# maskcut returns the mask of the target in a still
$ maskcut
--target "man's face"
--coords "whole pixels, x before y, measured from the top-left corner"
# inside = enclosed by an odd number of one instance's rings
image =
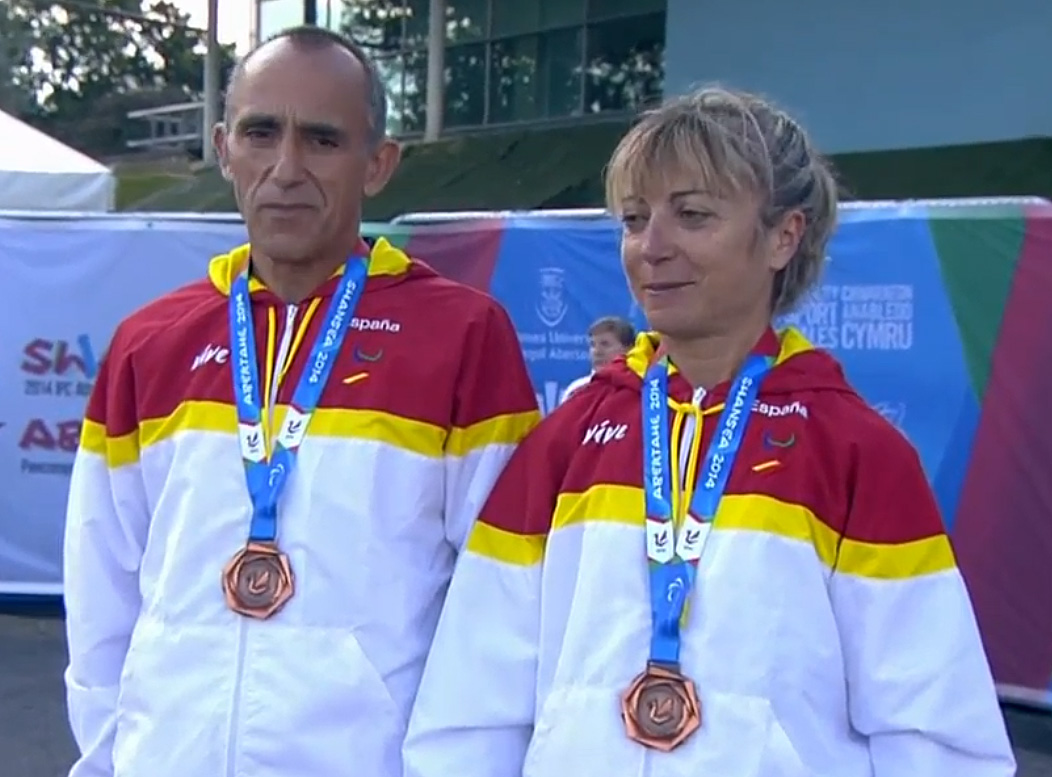
[[[333,45],[308,48],[280,38],[257,51],[247,63],[229,98],[226,124],[217,126],[214,139],[225,176],[231,180],[254,250],[277,262],[304,262],[346,249],[357,240],[363,195],[370,196],[381,190],[398,164],[398,147],[387,139],[376,144],[371,126],[366,71],[351,53]]]
[[[590,335],[590,352],[593,368],[597,370],[622,354],[627,350],[613,332],[607,331],[601,331]]]

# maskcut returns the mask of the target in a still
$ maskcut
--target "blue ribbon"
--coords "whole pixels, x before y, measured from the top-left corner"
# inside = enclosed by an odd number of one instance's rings
[[[268,460],[262,425],[263,403],[262,392],[270,389],[261,385],[247,271],[236,278],[231,289],[229,307],[233,381],[239,428],[239,435],[249,494],[253,508],[249,536],[252,542],[273,542],[277,533],[277,505],[295,463],[297,453],[312,415],[318,404],[364,289],[368,273],[368,257],[354,257],[348,261],[294,393],[287,417],[274,441],[273,450]]]
[[[662,358],[654,363],[645,374],[642,402],[644,483],[647,524],[647,549],[652,617],[650,662],[678,667],[681,641],[681,618],[695,581],[697,559],[685,559],[677,553],[671,495],[673,478],[679,477],[678,462],[671,462],[668,401],[668,359]],[[739,450],[762,380],[773,364],[773,358],[755,355],[748,358],[731,387],[715,433],[709,445],[690,506],[691,513],[702,522],[710,522],[714,519]],[[698,538],[687,537],[694,543]]]

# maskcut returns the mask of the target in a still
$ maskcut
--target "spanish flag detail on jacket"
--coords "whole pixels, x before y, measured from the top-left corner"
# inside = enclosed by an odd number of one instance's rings
[[[232,280],[248,261],[247,245],[212,261],[209,279],[178,290],[136,312],[119,326],[90,401],[72,481],[65,552],[70,664],[66,676],[72,726],[83,754],[72,774],[79,775],[254,777],[402,777],[400,744],[453,563],[481,506],[514,447],[539,420],[535,396],[522,361],[515,331],[503,310],[490,297],[438,276],[381,239],[371,249],[370,276],[279,507],[278,538],[296,573],[296,595],[271,621],[250,622],[227,609],[220,584],[223,565],[247,540],[251,511],[240,450],[232,383],[228,299]],[[301,305],[285,305],[255,281],[251,295],[269,435],[281,424],[338,280],[332,279]]]
[[[516,452],[479,517],[454,577],[414,710],[405,749],[406,777],[562,777],[587,774],[626,777],[897,777],[911,776],[1010,777],[1015,767],[968,597],[918,458],[909,443],[854,393],[834,360],[791,330],[767,334],[757,349],[778,359],[762,385],[700,565],[682,635],[682,669],[697,685],[703,720],[702,728],[671,754],[648,750],[626,738],[619,697],[647,662],[652,625],[645,544],[640,395],[643,375],[658,343],[645,333],[627,357],[606,368],[543,422]],[[682,478],[692,445],[706,451],[729,387],[726,383],[698,399],[680,374],[670,377],[670,431]],[[673,491],[673,508],[681,517],[695,484],[681,481]]]

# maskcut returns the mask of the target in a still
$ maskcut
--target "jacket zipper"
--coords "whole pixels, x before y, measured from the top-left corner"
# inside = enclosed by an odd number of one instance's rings
[[[694,488],[695,484],[687,484],[687,465],[691,448],[697,431],[697,418],[692,414],[686,418],[681,434],[679,459],[678,463],[681,494],[685,493],[689,486]],[[700,388],[694,391],[691,404],[700,409],[706,393],[704,389]],[[699,462],[704,460],[704,450]]]
[[[239,721],[243,674],[249,624],[246,618],[239,617],[238,630],[238,643],[228,741],[227,746],[227,777],[236,777],[236,765],[239,742]],[[298,306],[294,304],[286,305],[285,325],[274,364],[271,369],[272,377],[271,384],[268,388],[269,404],[268,428],[274,430],[275,411],[280,383],[281,369],[288,357],[293,338]]]
[[[269,428],[273,430],[274,419],[282,370],[288,358],[293,339],[298,308],[297,304],[288,304],[286,308],[285,325],[279,345],[272,371],[272,382],[269,388],[270,396],[270,409]]]

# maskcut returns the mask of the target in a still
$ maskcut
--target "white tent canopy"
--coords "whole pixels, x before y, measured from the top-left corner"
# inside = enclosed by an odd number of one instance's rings
[[[114,209],[116,179],[110,170],[96,161],[0,110],[0,210],[106,212]]]

